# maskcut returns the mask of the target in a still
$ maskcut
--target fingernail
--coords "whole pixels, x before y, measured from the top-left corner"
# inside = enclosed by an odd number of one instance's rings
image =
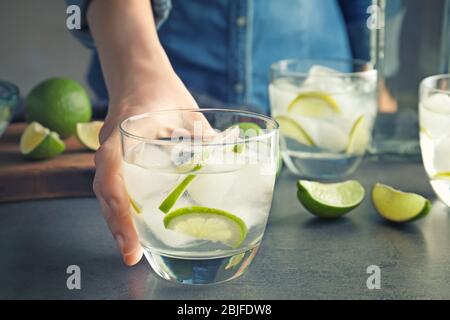
[[[125,241],[122,235],[120,234],[116,234],[114,237],[116,241],[120,251],[122,252],[120,253],[123,253],[125,246]]]

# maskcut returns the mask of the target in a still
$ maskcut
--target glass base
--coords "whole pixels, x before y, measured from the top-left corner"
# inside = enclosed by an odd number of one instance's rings
[[[440,200],[448,207],[450,207],[450,182],[446,180],[431,180],[430,183],[434,191]]]
[[[363,157],[361,156],[336,155],[328,158],[320,154],[312,154],[301,153],[289,150],[282,152],[284,162],[290,171],[299,176],[306,179],[321,180],[334,180],[343,178],[353,173],[359,165]]]
[[[214,258],[190,259],[192,258],[167,256],[156,253],[147,248],[144,248],[144,254],[153,269],[158,275],[167,280],[184,284],[191,284],[195,285],[208,284],[214,284],[224,282],[240,276],[247,269],[257,252],[259,245],[251,249],[234,255]]]

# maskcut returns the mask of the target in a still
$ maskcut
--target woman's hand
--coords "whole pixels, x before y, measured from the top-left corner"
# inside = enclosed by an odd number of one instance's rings
[[[96,173],[93,185],[94,191],[100,203],[104,217],[123,257],[124,261],[127,265],[133,265],[139,261],[142,255],[142,251],[130,212],[130,204],[125,188],[122,172],[122,160],[120,138],[118,128],[120,122],[131,116],[151,111],[169,109],[195,109],[198,105],[172,70],[165,73],[149,74],[144,84],[138,87],[131,88],[127,87],[121,90],[123,96],[117,95],[118,99],[110,103],[108,115],[100,134],[101,146],[95,156]],[[168,118],[164,123],[158,122],[148,124],[156,136],[167,136],[176,125],[177,119]]]
[[[100,134],[101,146],[95,156],[96,173],[93,186],[107,223],[117,243],[126,264],[132,265],[138,262],[143,254],[129,211],[130,205],[125,189],[121,166],[121,149],[118,127],[121,121],[131,116],[147,112],[168,109],[188,109],[197,108],[197,104],[175,73],[158,39],[150,3],[148,0],[92,0],[87,11],[87,19],[100,58],[102,69],[109,95],[109,105],[108,114]],[[155,135],[167,135],[176,124],[176,120],[169,117],[163,122],[148,123]]]

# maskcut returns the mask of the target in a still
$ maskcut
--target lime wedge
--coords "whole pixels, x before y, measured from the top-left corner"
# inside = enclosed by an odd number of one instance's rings
[[[239,247],[245,239],[247,235],[247,228],[243,220],[236,216],[223,210],[206,207],[194,206],[177,209],[164,217],[164,226],[168,229],[203,240],[218,241],[233,248]]]
[[[340,183],[327,184],[316,182],[303,180],[299,180],[297,184],[298,189],[297,196],[299,200],[306,209],[313,214],[321,218],[336,218],[345,214],[358,206],[363,200],[365,195],[365,191],[363,187],[359,182],[352,180]]]
[[[346,150],[346,154],[363,155],[366,150],[370,140],[369,131],[363,114],[357,118],[357,119],[353,125],[349,135],[349,141]]]
[[[334,99],[329,95],[325,93],[321,92],[307,92],[301,93],[289,104],[288,109],[289,112],[295,112],[300,115],[308,117],[322,117],[331,116],[337,113],[340,113],[340,109],[338,105]]]
[[[65,145],[56,132],[52,132],[48,129],[36,122],[32,122],[32,123],[28,125],[21,137],[20,144],[20,150],[23,155],[28,158],[33,159],[45,159],[53,157],[61,153],[65,150]]]
[[[314,146],[315,144],[311,137],[303,128],[298,122],[288,116],[280,115],[274,119],[279,123],[281,133],[286,137],[293,139],[302,144],[309,146]]]
[[[168,195],[163,201],[160,205],[159,208],[162,212],[167,213],[169,212],[176,202],[183,194],[187,187],[192,181],[196,176],[197,175],[190,174],[185,177]]]
[[[86,147],[91,150],[96,151],[100,147],[99,136],[100,131],[103,125],[103,121],[92,121],[94,122],[81,123],[77,123],[76,128],[76,135],[79,141]]]
[[[437,173],[430,178],[433,180],[450,180],[450,172],[441,172]]]
[[[378,183],[374,185],[372,192],[372,200],[375,207],[381,216],[388,220],[395,222],[407,222],[421,218],[427,215],[431,207],[431,202],[422,196],[414,193],[406,193],[395,189],[389,186]]]

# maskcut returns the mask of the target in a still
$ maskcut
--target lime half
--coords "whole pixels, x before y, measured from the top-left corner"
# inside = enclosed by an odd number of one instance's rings
[[[178,199],[182,196],[187,187],[192,181],[196,176],[197,175],[190,174],[185,177],[168,195],[163,201],[160,205],[159,208],[162,212],[167,213],[168,213],[175,204]]]
[[[346,149],[346,153],[348,154],[363,155],[366,150],[370,140],[368,127],[367,127],[364,115],[360,115],[357,119],[353,125],[349,135],[349,141]]]
[[[427,215],[431,207],[431,202],[422,196],[414,193],[406,193],[395,189],[389,186],[378,183],[374,185],[372,192],[372,201],[379,214],[388,220],[395,222],[407,222],[421,218]]]
[[[287,116],[281,115],[275,118],[279,124],[281,133],[286,137],[293,139],[302,144],[309,146],[314,146],[315,144],[311,137],[303,128],[298,122]]]
[[[329,95],[325,93],[321,92],[315,92],[307,92],[301,93],[289,104],[288,109],[289,112],[294,112],[300,115],[308,117],[322,117],[331,116],[337,113],[340,113],[340,109],[338,105],[334,99]]]
[[[306,209],[313,214],[321,218],[336,218],[342,216],[356,207],[363,201],[365,195],[365,191],[363,187],[359,182],[352,180],[340,183],[327,184],[316,182],[303,180],[299,180],[297,184],[298,190],[297,195],[299,200]]]
[[[103,125],[103,121],[92,121],[94,122],[81,123],[77,123],[76,128],[76,135],[79,141],[86,147],[91,150],[96,151],[100,147],[99,136],[100,131]]]
[[[228,212],[219,209],[197,206],[179,208],[164,217],[164,226],[168,229],[203,240],[217,241],[234,248],[239,247],[245,239],[247,235],[247,228],[243,220],[236,216]]]
[[[28,158],[33,159],[44,159],[51,158],[61,153],[65,150],[65,145],[56,132],[52,132],[48,129],[36,122],[32,122],[32,123],[28,125],[21,137],[20,144],[20,150],[23,155]]]

